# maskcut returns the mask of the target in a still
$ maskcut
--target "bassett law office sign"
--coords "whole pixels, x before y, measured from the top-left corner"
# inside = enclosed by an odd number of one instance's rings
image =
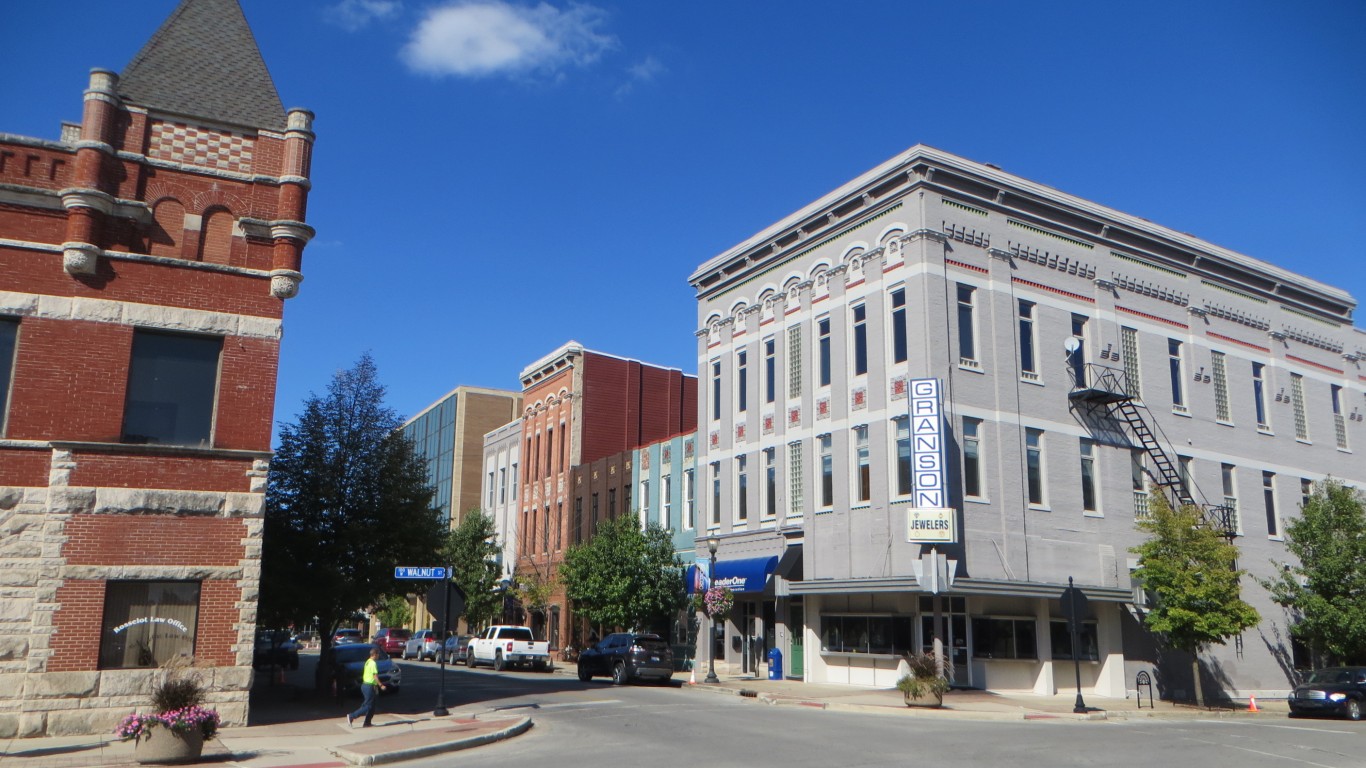
[[[956,511],[948,506],[944,451],[944,435],[940,381],[936,379],[916,379],[909,382],[909,413],[912,450],[913,503],[907,511],[907,541],[914,543],[956,543]]]

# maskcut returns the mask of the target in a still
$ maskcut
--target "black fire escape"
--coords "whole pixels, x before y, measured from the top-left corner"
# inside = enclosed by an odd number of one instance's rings
[[[1127,426],[1131,436],[1146,453],[1152,463],[1150,473],[1155,484],[1168,493],[1174,504],[1194,506],[1200,510],[1204,524],[1218,531],[1231,542],[1237,535],[1234,511],[1231,507],[1197,502],[1173,460],[1142,414],[1146,410],[1129,391],[1124,370],[1089,363],[1080,371],[1073,369],[1074,386],[1069,395],[1070,402],[1086,411],[1089,425],[1106,418]]]

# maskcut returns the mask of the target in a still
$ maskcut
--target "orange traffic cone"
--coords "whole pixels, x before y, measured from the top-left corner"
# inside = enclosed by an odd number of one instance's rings
[[[690,677],[688,683],[690,685],[696,685],[696,674],[695,667],[692,667],[690,671]]]
[[[1256,713],[1260,711],[1257,705],[1256,701],[1255,696],[1250,697],[1250,702],[1248,710],[1251,713]]]

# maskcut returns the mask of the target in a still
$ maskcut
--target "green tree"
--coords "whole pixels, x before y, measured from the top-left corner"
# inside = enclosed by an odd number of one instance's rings
[[[500,551],[494,519],[476,508],[468,512],[462,522],[448,535],[443,556],[446,562],[452,565],[455,584],[465,593],[465,616],[470,629],[490,623],[501,611],[502,597],[497,591],[500,573],[497,557]]]
[[[603,522],[589,541],[572,547],[566,552],[560,575],[575,611],[597,627],[641,629],[658,627],[669,620],[686,602],[681,561],[676,558],[671,533],[652,522],[643,532],[636,516],[628,515]]]
[[[399,416],[383,404],[384,392],[373,359],[366,353],[351,369],[335,373],[325,396],[309,395],[297,423],[282,424],[279,447],[272,462],[267,486],[262,557],[260,616],[273,624],[316,622],[321,632],[323,661],[319,666],[318,685],[324,687],[330,669],[330,637],[341,620],[399,590],[392,573],[395,565],[436,563],[445,537],[439,510],[433,504],[424,461],[415,454],[411,442],[398,433]]]
[[[413,612],[405,595],[399,594],[392,594],[384,597],[381,603],[381,607],[377,615],[383,627],[403,627],[409,624],[413,617]]]
[[[1147,541],[1131,549],[1140,559],[1134,575],[1152,597],[1152,604],[1145,616],[1146,627],[1164,638],[1168,646],[1191,654],[1196,700],[1199,707],[1205,705],[1199,665],[1199,652],[1208,645],[1225,643],[1227,639],[1258,623],[1259,615],[1253,607],[1241,599],[1240,578],[1244,572],[1236,568],[1237,549],[1216,530],[1204,524],[1200,510],[1192,505],[1173,508],[1162,493],[1152,492],[1149,518],[1138,522],[1138,527],[1151,535]]]
[[[1360,492],[1330,480],[1319,487],[1302,508],[1300,517],[1286,525],[1286,546],[1299,562],[1280,571],[1278,578],[1262,581],[1275,602],[1291,610],[1297,620],[1290,628],[1291,634],[1305,643],[1316,655],[1325,654],[1336,663],[1358,663],[1366,660],[1366,501]]]

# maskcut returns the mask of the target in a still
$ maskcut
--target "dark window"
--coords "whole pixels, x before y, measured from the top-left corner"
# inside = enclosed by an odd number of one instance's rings
[[[904,417],[893,420],[896,440],[896,475],[897,481],[896,492],[898,496],[910,496],[913,490],[912,483],[912,464],[910,430],[908,418]]]
[[[1043,431],[1035,429],[1026,429],[1027,476],[1028,496],[1029,503],[1033,505],[1043,505],[1045,500],[1043,470]]]
[[[777,503],[776,492],[776,449],[770,448],[764,450],[765,476],[765,506],[764,513],[770,517],[776,516],[776,507]]]
[[[1034,313],[1035,303],[1021,300],[1018,303],[1019,327],[1020,361],[1021,372],[1037,373],[1034,345]]]
[[[0,436],[4,435],[5,419],[17,344],[19,321],[8,318],[0,318]]]
[[[1252,372],[1254,392],[1254,401],[1257,425],[1262,428],[1267,427],[1268,423],[1265,410],[1263,364],[1253,362],[1252,367]]]
[[[210,444],[222,338],[171,334],[138,330],[134,333],[122,438],[124,442],[206,446]]]
[[[1169,353],[1169,369],[1172,393],[1172,402],[1174,406],[1184,406],[1184,398],[1182,364],[1182,345],[1180,341],[1173,339],[1168,339]]]
[[[769,339],[764,342],[765,403],[774,403],[776,396],[776,343],[774,339]]]
[[[826,318],[818,321],[818,331],[819,385],[828,386],[831,382],[831,353],[830,320]]]
[[[819,437],[821,456],[821,508],[829,508],[833,506],[833,458],[832,439],[831,435],[827,434]]]
[[[982,496],[982,480],[980,446],[980,434],[981,420],[965,417],[963,421],[963,445],[964,463],[963,467],[965,496],[977,498]]]
[[[1050,637],[1053,660],[1073,660],[1071,631],[1066,620],[1050,620]],[[1083,620],[1078,628],[1078,639],[1081,650],[1080,660],[1099,661],[1097,623],[1093,620]]]
[[[712,420],[718,420],[721,418],[721,363],[718,361],[712,361]]]
[[[898,363],[906,361],[908,357],[907,342],[906,309],[905,289],[895,289],[891,295],[892,312],[891,310],[893,361]]]
[[[868,370],[866,308],[861,305],[853,308],[853,355],[854,375],[866,374]]]
[[[737,464],[737,520],[742,521],[747,521],[747,457],[743,455],[736,458]]]
[[[1275,502],[1275,476],[1273,472],[1262,472],[1265,510],[1267,523],[1267,532],[1269,536],[1280,536],[1279,525]]]
[[[156,668],[177,657],[190,657],[194,655],[200,594],[200,582],[109,581],[106,585],[100,653],[100,669]]]
[[[712,472],[712,497],[711,520],[711,525],[719,525],[720,521],[721,493],[721,489],[720,462],[714,462],[711,464]]]
[[[737,352],[737,389],[738,411],[743,412],[747,410],[747,353],[743,351]]]
[[[866,616],[822,615],[820,620],[822,632],[822,651],[833,653],[856,653],[901,654],[914,653],[914,619],[908,616]]]
[[[959,345],[960,357],[965,360],[975,360],[975,334],[973,316],[973,301],[975,289],[971,286],[959,284],[957,288]]]
[[[1035,637],[1035,621],[1031,619],[1004,619],[981,617],[972,618],[973,642],[973,657],[984,659],[1037,659],[1037,645]]]
[[[1080,454],[1083,507],[1084,511],[1097,511],[1096,477],[1094,441],[1084,438],[1080,438]]]

